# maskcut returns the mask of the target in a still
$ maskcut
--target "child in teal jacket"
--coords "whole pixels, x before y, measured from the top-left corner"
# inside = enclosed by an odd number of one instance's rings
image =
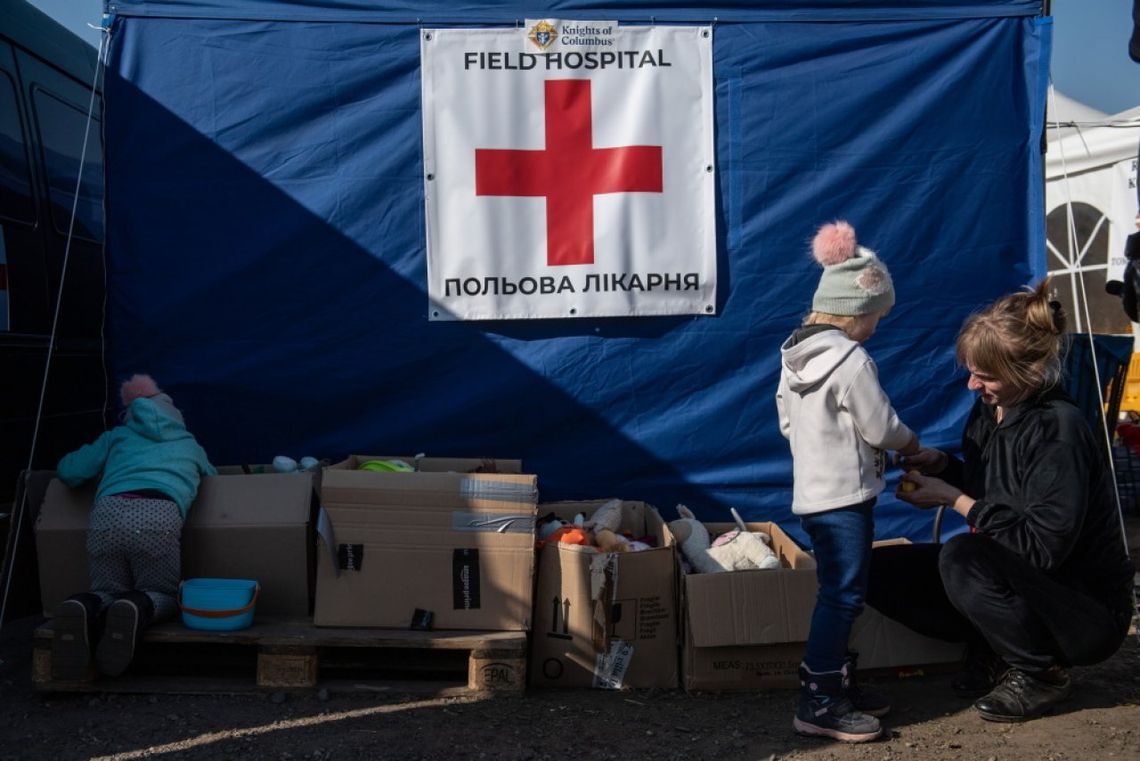
[[[84,678],[100,628],[94,661],[101,672],[114,677],[124,672],[132,660],[140,633],[151,623],[167,620],[177,612],[182,526],[203,475],[217,475],[204,450],[185,427],[181,413],[148,375],[136,375],[122,385],[120,392],[125,409],[123,423],[61,459],[56,472],[61,481],[72,488],[99,478],[86,541],[92,590],[68,598],[55,609],[52,665],[54,678],[65,682]]]

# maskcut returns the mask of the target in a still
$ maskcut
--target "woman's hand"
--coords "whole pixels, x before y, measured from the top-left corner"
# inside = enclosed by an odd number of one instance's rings
[[[920,508],[926,509],[946,505],[953,505],[964,492],[938,478],[911,471],[902,475],[899,488],[896,489],[896,497],[901,500]],[[910,491],[903,491],[902,483],[914,484],[914,489]],[[913,461],[907,463],[913,465]]]
[[[935,475],[942,472],[946,467],[949,461],[949,455],[943,451],[934,448],[920,447],[918,451],[914,454],[899,458],[899,465],[908,469],[916,469],[927,475]]]

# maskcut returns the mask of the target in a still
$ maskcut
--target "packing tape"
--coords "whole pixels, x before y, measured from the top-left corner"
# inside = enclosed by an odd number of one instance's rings
[[[538,498],[537,490],[533,483],[520,483],[490,479],[462,478],[459,487],[460,495],[465,498],[522,503],[536,503]]]

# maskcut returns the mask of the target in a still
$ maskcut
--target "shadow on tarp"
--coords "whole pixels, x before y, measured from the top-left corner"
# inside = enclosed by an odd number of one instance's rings
[[[428,322],[426,292],[397,267],[422,276],[422,264],[406,267],[408,257],[423,259],[422,239],[397,241],[405,250],[370,252],[125,80],[107,70],[108,189],[111,353],[115,378],[142,371],[151,373],[182,409],[190,427],[216,464],[267,462],[277,454],[339,458],[352,453],[523,458],[526,471],[539,473],[542,500],[618,496],[649,501],[668,512],[677,501],[705,507],[720,500],[575,398],[575,389],[556,386],[547,376],[553,365],[577,367],[581,385],[598,383],[591,362],[613,342],[635,341],[675,330],[687,317],[639,321],[581,320],[568,324]],[[133,145],[158,153],[177,152],[193,172],[167,177],[140,161],[117,162],[114,152]],[[603,406],[618,417],[625,402],[636,419],[638,386],[650,389],[656,379],[640,378],[634,358]],[[530,354],[531,367],[507,349],[520,343],[542,343],[550,350]],[[405,184],[418,176],[418,145],[400,147],[407,154]],[[375,224],[423,230],[405,219],[377,218]],[[701,355],[695,346],[690,361],[698,371]]]
[[[954,440],[966,400],[952,373],[952,337],[965,312],[1023,280],[1038,230],[1027,215],[1037,189],[1035,139],[1045,85],[1036,63],[1049,38],[1031,19],[981,19],[893,24],[830,24],[825,37],[809,24],[752,23],[719,27],[715,49],[720,294],[717,317],[428,323],[425,279],[418,31],[410,25],[304,24],[133,16],[115,21],[106,91],[107,191],[113,372],[151,371],[169,389],[216,462],[264,461],[275,455],[415,454],[521,458],[539,476],[543,500],[618,496],[649,501],[670,517],[673,505],[685,501],[700,517],[723,519],[730,504],[748,518],[778,520],[795,537],[800,527],[789,514],[791,467],[772,401],[779,370],[778,345],[803,314],[819,270],[803,253],[815,224],[841,214],[887,254],[902,299],[871,350],[903,418],[936,445]],[[884,497],[878,516],[886,535],[928,534],[930,517]],[[954,219],[928,214],[932,197],[957,199]],[[982,261],[991,273],[982,283],[972,269]]]

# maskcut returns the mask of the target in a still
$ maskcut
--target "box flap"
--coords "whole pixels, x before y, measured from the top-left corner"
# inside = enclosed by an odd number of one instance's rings
[[[537,500],[537,477],[533,475],[513,474],[401,473],[372,472],[329,468],[324,472],[321,485],[321,501],[329,510],[335,523],[337,507],[357,505],[411,507],[415,506],[482,507],[503,511],[511,509],[511,505],[529,506],[531,512]]]
[[[432,457],[420,455],[411,456],[405,455],[350,455],[349,457],[328,467],[339,470],[357,470],[361,463],[371,460],[398,460],[406,463],[418,472],[491,473],[516,474],[522,473],[522,461],[517,459]]]

